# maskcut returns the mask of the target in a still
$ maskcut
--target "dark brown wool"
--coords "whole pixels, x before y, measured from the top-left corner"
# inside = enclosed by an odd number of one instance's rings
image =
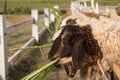
[[[73,24],[71,25],[76,24],[76,19],[69,19],[66,21],[66,25],[70,25]]]
[[[98,44],[97,40],[95,40],[93,35],[92,34],[92,30],[90,26],[90,25],[81,26],[75,25],[69,25],[68,24],[67,29],[69,33],[69,35],[66,35],[65,38],[67,37],[71,37],[71,39],[65,39],[69,41],[64,41],[66,42],[70,42],[72,43],[71,47],[73,48],[72,51],[71,55],[72,54],[73,65],[76,69],[80,69],[85,66],[86,66],[86,69],[91,66],[92,66],[96,65],[97,61],[97,60],[102,58],[102,55],[101,50]],[[63,27],[66,28],[66,26]],[[66,49],[65,49],[66,51],[68,50]],[[64,54],[63,52],[62,54]],[[64,50],[64,47],[63,48]]]

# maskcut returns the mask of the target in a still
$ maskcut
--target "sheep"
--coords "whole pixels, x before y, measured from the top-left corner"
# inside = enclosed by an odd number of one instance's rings
[[[74,16],[69,16],[69,18],[74,19],[76,19],[76,24],[83,26],[83,25],[90,24],[91,26],[93,36],[96,41],[97,39],[98,45],[99,45],[104,58],[108,62],[110,67],[112,67],[112,64],[115,63],[120,64],[120,57],[119,59],[120,55],[120,48],[119,50],[120,46],[120,29],[119,24],[113,23],[109,23],[106,21],[99,21],[99,22],[96,20],[91,20],[88,18],[84,18],[86,19],[81,18],[80,15],[76,15],[76,17]],[[108,71],[111,69],[106,69],[106,71]],[[92,24],[95,22],[97,24]],[[107,67],[105,66],[103,65],[103,67]],[[72,52],[71,54],[73,54]],[[104,62],[103,63],[104,65]]]
[[[60,60],[62,61],[60,62],[64,63],[64,67],[66,65],[67,68],[69,66],[65,64],[69,64],[65,62],[66,60],[67,59],[62,57],[70,57],[72,54],[73,51],[74,54],[73,56],[72,56],[73,58],[73,60],[74,68],[73,65],[69,65],[71,68],[72,66],[72,69],[68,71],[65,67],[67,74],[68,75],[71,77],[75,77],[74,76],[76,72],[76,69],[77,71],[80,67],[79,63],[82,63],[85,61],[81,59],[86,57],[84,56],[90,56],[85,54],[84,53],[87,53],[83,49],[85,48],[81,49],[81,51],[83,50],[83,53],[82,56],[81,57],[78,55],[74,56],[75,54],[75,53],[76,53],[80,52],[78,50],[80,49],[77,49],[76,51],[76,46],[78,46],[80,45],[78,45],[79,41],[83,43],[84,39],[82,40],[81,41],[82,37],[81,36],[83,36],[84,38],[85,34],[84,36],[85,32],[85,30],[88,29],[88,31],[86,32],[90,33],[89,26],[90,25],[85,25],[88,27],[80,27],[76,25],[72,25],[72,26],[70,25],[64,26],[64,30],[63,28],[61,35],[60,33],[59,37],[64,33],[65,30],[65,34],[63,35],[62,35],[63,41],[63,45],[64,45],[62,49],[63,50],[59,50],[62,48],[57,49],[62,52],[61,53],[61,55],[59,52],[59,56],[58,53],[54,53],[53,52],[53,46],[49,54],[49,58],[51,58],[51,57],[52,56],[52,58],[57,58],[56,57],[57,54],[57,57],[64,58]],[[84,45],[88,46],[92,39],[90,39],[85,42],[87,43],[89,43]],[[85,62],[89,62],[85,64],[92,64],[93,64],[93,62],[89,63],[91,62],[89,60],[92,59],[88,57],[89,61],[88,59],[88,61]],[[87,37],[92,38],[92,34],[88,34],[87,36],[86,34]],[[95,52],[93,54],[96,56],[95,53],[96,53],[95,50],[97,51],[98,47],[93,51]],[[79,39],[77,44],[76,41],[74,44],[74,42],[77,38]],[[93,44],[94,43],[96,43],[96,39],[95,42],[93,40]],[[88,51],[87,54],[88,52],[89,54],[89,50],[86,48],[87,49],[86,51]],[[76,58],[77,56],[79,56],[77,57],[81,60],[79,60]],[[81,62],[78,62],[78,64],[75,63],[78,61],[79,61]],[[58,38],[56,38],[55,43],[56,41]],[[92,61],[97,62],[96,61],[92,60],[91,60]],[[53,57],[52,55],[55,54],[54,55]],[[87,68],[88,65],[86,65]],[[72,71],[72,72],[69,71],[73,70]],[[54,47],[54,42],[53,45]],[[82,31],[83,29],[84,31]],[[81,31],[81,35],[80,33]],[[76,39],[74,39],[75,37]],[[74,46],[75,46],[74,48],[73,46]],[[73,50],[71,49],[73,48]],[[55,51],[55,48],[54,49]]]

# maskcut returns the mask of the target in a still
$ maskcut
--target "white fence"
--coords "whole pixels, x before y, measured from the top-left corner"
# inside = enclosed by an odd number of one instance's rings
[[[9,66],[12,62],[12,65],[24,52],[24,50],[19,50],[13,55],[8,59],[7,53],[8,55],[7,48],[7,42],[6,35],[11,33],[12,32],[17,29],[19,29],[24,26],[28,24],[32,23],[32,37],[25,45],[24,44],[22,48],[28,47],[32,46],[35,42],[38,42],[40,37],[41,37],[46,30],[45,26],[39,33],[38,28],[38,23],[39,19],[38,12],[37,10],[32,10],[31,13],[32,19],[27,21],[28,22],[23,22],[24,24],[25,25],[21,24],[20,24],[16,26],[16,25],[12,27],[8,27],[7,29],[6,24],[6,16],[4,15],[0,15],[0,62],[1,60],[0,67],[0,80],[7,80],[9,76],[7,76]],[[44,10],[45,15],[44,13],[45,16],[44,17],[45,23],[44,23],[48,28],[49,26],[49,22],[50,24],[49,19],[49,13],[50,15],[49,10],[50,9],[46,8]]]

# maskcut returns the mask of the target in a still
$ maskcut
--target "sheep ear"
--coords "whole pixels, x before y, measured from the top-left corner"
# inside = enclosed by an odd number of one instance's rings
[[[80,40],[77,40],[74,44],[72,55],[72,59],[73,65],[75,68],[79,69],[83,66],[85,59],[86,52],[83,44],[83,40],[79,39]]]

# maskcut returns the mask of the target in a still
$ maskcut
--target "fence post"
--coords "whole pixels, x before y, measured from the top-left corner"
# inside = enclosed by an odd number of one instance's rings
[[[50,18],[51,22],[55,22],[55,16],[50,10]],[[54,8],[55,9],[59,10],[59,6],[57,5],[55,5]]]
[[[87,4],[85,0],[84,3],[84,7],[87,7]]]
[[[94,11],[94,0],[91,0],[91,7]]]
[[[107,5],[106,8],[106,13],[109,13],[109,9]]]
[[[96,5],[96,9],[95,10],[97,11],[94,11],[98,14],[99,13],[99,9],[98,0],[95,1]]]
[[[31,13],[33,19],[32,32],[32,37],[34,37],[36,42],[39,42],[39,38],[38,25],[38,10],[32,10]]]
[[[3,79],[1,80],[6,80],[7,78],[8,67],[8,63],[7,60],[8,62],[7,55],[7,46],[6,35],[5,37],[6,33],[6,16],[4,15],[0,15],[0,80]]]
[[[76,14],[76,2],[71,2],[70,8],[73,16],[74,15]]]
[[[46,23],[44,23],[46,27],[49,27],[50,19],[49,21],[49,17],[50,13],[49,15],[49,9],[48,8],[44,8],[44,15],[45,13],[44,22]]]
[[[55,17],[53,13],[51,11],[50,16],[50,18],[51,22],[55,22]]]

